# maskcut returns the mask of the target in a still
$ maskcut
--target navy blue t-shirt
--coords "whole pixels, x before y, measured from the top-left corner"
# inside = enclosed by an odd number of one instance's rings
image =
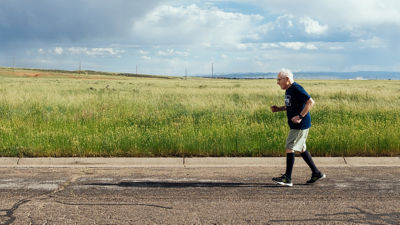
[[[311,127],[311,117],[309,111],[307,114],[302,120],[300,124],[294,124],[291,120],[291,118],[297,115],[299,115],[305,106],[306,102],[311,98],[309,94],[306,92],[302,86],[295,82],[286,90],[285,97],[285,101],[286,109],[287,113],[288,123],[291,129],[297,129],[302,130],[307,129]]]

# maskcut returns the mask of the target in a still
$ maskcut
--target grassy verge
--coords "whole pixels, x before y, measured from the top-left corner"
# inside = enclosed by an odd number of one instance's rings
[[[280,90],[274,80],[217,80],[192,78],[187,80],[179,79],[137,78],[109,76],[54,74],[25,75],[26,71],[13,72],[0,69],[0,156],[40,156],[230,156],[284,156],[284,144],[288,129],[285,113],[271,113],[269,109],[270,105],[283,105],[284,91]],[[399,119],[400,105],[400,81],[314,81],[298,80],[315,99],[316,104],[312,111],[312,126],[307,144],[309,150],[316,156],[389,156],[400,155],[400,123]]]

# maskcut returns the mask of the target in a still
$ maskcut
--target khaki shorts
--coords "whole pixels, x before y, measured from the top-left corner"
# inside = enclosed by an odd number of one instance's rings
[[[290,129],[286,142],[286,149],[290,149],[294,151],[305,151],[306,149],[306,140],[308,135],[309,129],[301,130],[294,129]]]

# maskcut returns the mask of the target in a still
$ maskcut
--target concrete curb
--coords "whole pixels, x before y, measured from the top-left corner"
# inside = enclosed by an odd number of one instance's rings
[[[14,167],[18,168],[43,167],[68,167],[66,168],[81,167],[85,168],[94,167],[113,167],[118,168],[141,167],[182,167],[186,168],[209,167],[285,167],[286,157],[215,157],[193,158],[106,158],[22,158],[0,157],[0,167]],[[400,157],[314,157],[315,164],[320,167],[349,167],[372,166],[400,167]],[[297,157],[294,167],[305,167],[307,166],[301,158]]]
[[[286,165],[286,157],[242,157],[238,158],[185,158],[185,167],[281,167]],[[342,157],[314,157],[313,159],[317,165],[327,167],[339,167],[348,166]],[[295,162],[295,167],[307,167],[306,163],[298,157],[298,158]]]
[[[183,163],[183,158],[21,158],[16,166],[17,167],[182,167]]]

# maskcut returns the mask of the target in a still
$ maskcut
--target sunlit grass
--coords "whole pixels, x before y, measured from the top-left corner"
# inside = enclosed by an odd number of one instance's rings
[[[288,129],[285,113],[271,113],[269,109],[270,105],[284,105],[284,91],[277,86],[275,80],[219,80],[194,78],[182,79],[134,78],[110,76],[84,76],[70,77],[60,74],[43,77],[15,76],[10,71],[0,70],[0,155],[5,156],[275,156],[284,155],[284,144]],[[298,80],[317,102],[312,111],[312,126],[307,144],[308,149],[313,155],[326,156],[358,155],[362,156],[393,155],[400,155],[400,123],[398,119],[400,110],[400,81],[326,81]]]

